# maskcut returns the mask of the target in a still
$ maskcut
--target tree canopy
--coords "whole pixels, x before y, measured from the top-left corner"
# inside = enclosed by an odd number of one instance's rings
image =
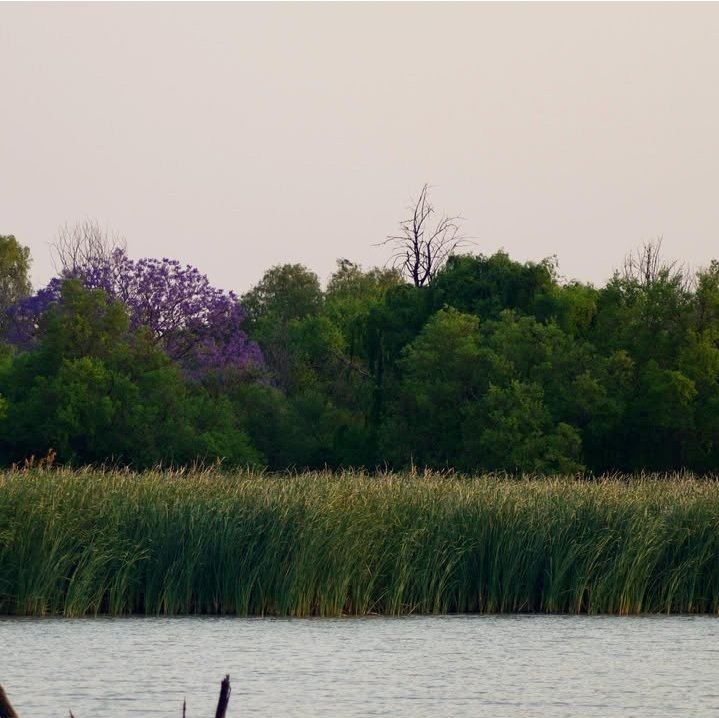
[[[63,463],[116,462],[141,467],[163,462],[224,461],[228,466],[249,463],[276,470],[333,467],[429,467],[461,470],[554,473],[687,469],[715,472],[719,464],[719,262],[693,273],[662,261],[658,244],[643,247],[603,288],[559,278],[554,257],[541,262],[516,262],[505,253],[449,255],[427,284],[407,280],[398,269],[364,268],[343,258],[323,288],[316,274],[298,263],[272,267],[241,297],[214,288],[198,270],[169,259],[132,260],[121,247],[95,257],[91,252],[32,296],[27,279],[28,253],[11,237],[3,237],[0,248],[7,313],[0,362],[0,461],[10,464],[53,449]]]
[[[7,311],[12,307],[31,293],[31,285],[29,277],[30,259],[30,253],[28,248],[21,245],[13,235],[0,235],[0,331],[5,331],[8,320]]]

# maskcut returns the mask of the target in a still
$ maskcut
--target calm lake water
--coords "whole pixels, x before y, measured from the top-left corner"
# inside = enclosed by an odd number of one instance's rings
[[[503,617],[462,616],[347,619],[131,618],[121,619],[0,619],[0,679],[21,718],[65,718],[71,708],[77,718],[180,717],[183,697],[187,697],[187,718],[212,717],[222,676],[229,671],[233,687],[228,716],[301,717],[390,716],[407,718],[477,716],[547,717],[570,716],[673,716],[717,716],[719,712],[719,619],[708,617],[643,617],[637,618],[534,616]]]

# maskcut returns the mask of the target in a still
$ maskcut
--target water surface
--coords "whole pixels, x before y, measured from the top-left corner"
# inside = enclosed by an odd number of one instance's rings
[[[127,618],[67,619],[0,619],[0,679],[21,718],[65,718],[71,708],[77,718],[180,717],[183,698],[187,698],[188,718],[213,716],[221,678],[229,671],[233,687],[229,715],[286,718],[384,716],[406,718],[482,716],[552,718],[563,716],[641,717],[716,716],[719,709],[719,619],[711,617],[677,617],[461,616],[345,619]]]

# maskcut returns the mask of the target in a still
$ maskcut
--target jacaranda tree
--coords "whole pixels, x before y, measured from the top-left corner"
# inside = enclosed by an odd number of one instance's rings
[[[194,267],[167,258],[134,260],[128,257],[124,249],[117,249],[110,255],[87,261],[72,277],[62,276],[55,278],[42,290],[10,309],[11,326],[9,337],[12,342],[24,348],[30,347],[36,339],[40,318],[48,308],[60,300],[63,281],[69,278],[79,279],[87,289],[103,289],[110,298],[121,301],[128,310],[132,329],[146,326],[157,345],[176,361],[192,376],[201,376],[208,372],[231,370],[246,372],[261,369],[264,361],[259,346],[248,338],[242,327],[245,317],[243,306],[236,295],[213,287],[206,276]]]

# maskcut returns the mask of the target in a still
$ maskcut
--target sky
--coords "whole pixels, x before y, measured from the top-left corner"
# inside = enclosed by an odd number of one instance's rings
[[[216,286],[242,293],[258,282],[266,269],[280,263],[300,261],[326,280],[341,256],[368,266],[384,264],[391,252],[379,243],[396,229],[425,182],[437,211],[460,216],[472,251],[488,255],[502,248],[520,262],[556,255],[562,277],[602,284],[641,243],[663,235],[664,254],[697,269],[719,253],[719,4],[470,4],[418,3],[86,4],[0,3],[0,234],[13,234],[32,251],[34,284],[41,287],[53,274],[49,248],[60,227],[89,217],[126,238],[130,256],[172,257],[199,267]]]

